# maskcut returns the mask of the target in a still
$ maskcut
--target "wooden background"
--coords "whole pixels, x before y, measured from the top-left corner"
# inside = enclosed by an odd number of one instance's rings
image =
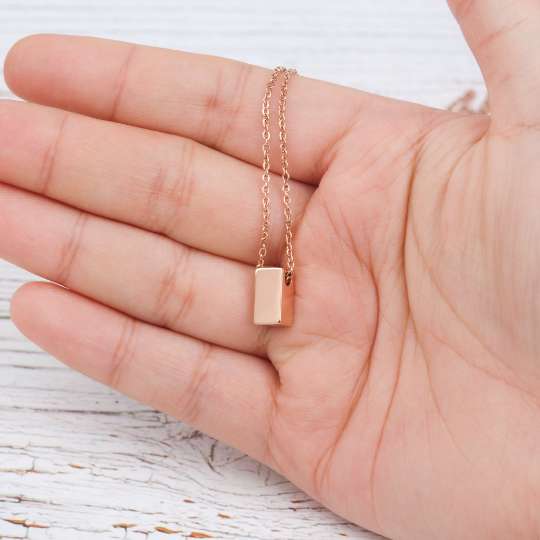
[[[9,319],[9,299],[18,286],[35,277],[0,260],[0,538],[79,540],[123,538],[142,540],[191,537],[235,539],[295,539],[382,538],[338,518],[267,467],[165,415],[72,372],[21,336]],[[272,68],[281,63],[298,69],[300,73],[373,92],[443,108],[470,90],[476,90],[478,103],[486,96],[482,76],[444,0],[275,0],[271,2],[247,0],[0,0],[0,58],[4,57],[12,44],[25,35],[42,32],[92,35],[234,58]],[[1,78],[0,98],[13,98]]]

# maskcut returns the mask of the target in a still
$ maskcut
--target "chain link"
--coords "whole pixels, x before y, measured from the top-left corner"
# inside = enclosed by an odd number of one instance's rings
[[[287,261],[286,284],[290,285],[294,272],[294,262],[292,250],[292,225],[290,187],[289,183],[290,177],[288,170],[288,156],[286,142],[285,108],[289,81],[298,71],[277,66],[274,71],[267,85],[262,107],[263,119],[263,137],[264,141],[263,148],[263,185],[262,189],[263,195],[263,222],[261,244],[257,268],[263,267],[267,250],[269,226],[269,193],[270,167],[269,156],[270,148],[269,111],[270,101],[275,82],[280,73],[284,73],[284,80],[281,87],[279,103],[279,115],[280,147],[282,162],[283,198],[285,206],[284,210],[286,231],[285,237],[286,241]]]

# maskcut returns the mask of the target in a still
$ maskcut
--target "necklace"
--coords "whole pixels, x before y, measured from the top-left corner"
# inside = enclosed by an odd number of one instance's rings
[[[294,262],[292,250],[292,230],[291,203],[288,167],[288,158],[286,142],[285,107],[288,87],[291,77],[296,74],[296,70],[276,67],[267,85],[262,107],[263,119],[263,156],[263,218],[262,235],[259,253],[259,262],[255,271],[255,288],[254,323],[258,325],[280,325],[289,326],[293,325],[294,299]],[[267,253],[267,247],[269,235],[269,192],[270,170],[269,153],[270,149],[269,112],[270,100],[277,76],[283,72],[284,78],[281,88],[279,103],[279,116],[280,146],[282,161],[282,176],[285,208],[284,209],[286,231],[285,235],[287,259],[287,268],[273,267],[264,267],[264,259]]]

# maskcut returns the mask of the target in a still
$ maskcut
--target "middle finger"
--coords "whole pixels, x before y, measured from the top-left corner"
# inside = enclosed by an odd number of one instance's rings
[[[0,101],[0,181],[38,193],[86,211],[163,234],[177,241],[204,251],[251,264],[257,261],[261,234],[262,218],[261,169],[182,137],[91,118],[39,105],[7,100]],[[266,264],[279,264],[284,248],[285,232],[280,177],[275,175],[271,179],[270,207],[271,233]],[[293,219],[297,220],[314,190],[312,185],[291,181]]]

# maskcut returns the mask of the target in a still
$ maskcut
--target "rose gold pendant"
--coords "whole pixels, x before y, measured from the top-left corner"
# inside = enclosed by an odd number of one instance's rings
[[[255,291],[254,314],[254,323],[258,325],[277,325],[290,326],[293,324],[294,307],[294,279],[289,280],[288,286],[286,280],[287,273],[285,269],[274,267],[262,267],[255,270]]]
[[[290,188],[287,155],[285,127],[285,107],[288,85],[292,76],[296,74],[296,70],[276,67],[267,86],[263,102],[263,137],[264,141],[263,150],[264,157],[263,162],[263,220],[262,235],[259,252],[259,262],[255,271],[254,324],[259,325],[280,325],[289,326],[293,325],[294,305],[294,261],[292,249],[292,224]],[[287,269],[275,267],[265,267],[264,262],[267,252],[269,225],[269,218],[270,146],[270,121],[269,110],[270,100],[277,76],[283,72],[285,73],[280,93],[279,108],[280,147],[282,160],[283,197],[285,222],[285,239],[287,258]]]

